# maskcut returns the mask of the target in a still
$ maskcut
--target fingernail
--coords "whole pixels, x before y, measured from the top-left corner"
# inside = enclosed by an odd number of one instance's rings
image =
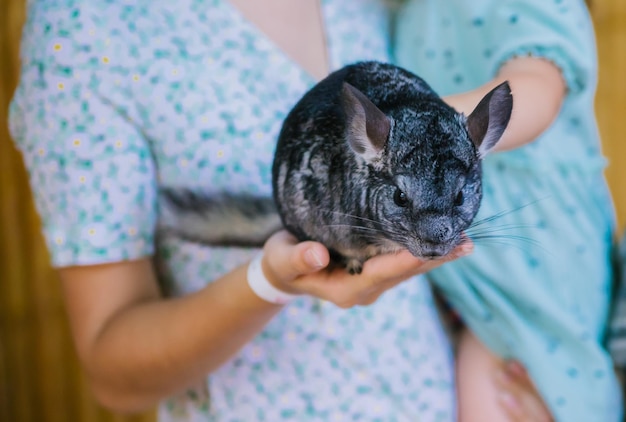
[[[324,265],[321,259],[317,253],[314,249],[309,249],[305,252],[304,257],[305,261],[308,265],[314,269],[321,269]]]

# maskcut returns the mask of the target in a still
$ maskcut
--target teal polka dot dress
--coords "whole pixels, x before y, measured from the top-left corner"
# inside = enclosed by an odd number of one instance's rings
[[[476,240],[475,254],[432,272],[430,277],[482,342],[499,356],[521,359],[559,422],[621,421],[620,393],[609,356],[602,344],[611,292],[610,250],[614,225],[613,210],[603,175],[605,161],[601,154],[593,107],[597,70],[593,29],[583,0],[474,0],[414,0],[408,2],[399,17],[396,55],[399,63],[424,77],[440,95],[447,95],[472,89],[493,78],[502,64],[512,57],[530,55],[552,61],[559,67],[567,84],[568,93],[558,118],[546,132],[531,144],[513,151],[489,155],[484,162],[484,198],[477,220],[483,222],[469,231]]]
[[[162,236],[158,229],[158,186],[182,186],[206,190],[271,194],[270,170],[276,137],[286,113],[314,81],[225,0],[34,0],[29,2],[29,13],[23,36],[21,80],[11,105],[10,122],[12,134],[24,158],[54,266],[86,265],[157,256],[161,279],[169,294],[180,295],[201,289],[207,283],[249,259],[256,251],[227,248],[209,248]],[[435,421],[450,422],[455,420],[453,359],[425,279],[414,279],[385,294],[375,305],[345,310],[303,296],[286,307],[256,338],[201,384],[163,402],[159,410],[159,421]],[[322,0],[330,61],[334,70],[353,61],[369,59],[389,60],[389,9],[377,0]]]

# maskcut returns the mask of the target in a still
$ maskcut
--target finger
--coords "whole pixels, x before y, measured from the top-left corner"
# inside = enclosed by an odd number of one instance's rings
[[[280,231],[271,237],[266,243],[264,249],[265,254],[263,267],[266,277],[282,287],[287,287],[286,292],[294,287],[285,286],[299,276],[316,272],[328,266],[330,259],[329,251],[320,243],[311,241],[303,242],[298,242],[298,240],[286,231]]]
[[[504,365],[504,370],[508,373],[511,378],[515,379],[519,382],[526,383],[532,385],[532,382],[524,366],[519,362],[515,360],[507,360]]]
[[[335,268],[329,271],[320,271],[311,275],[297,278],[293,284],[312,295],[333,303],[340,308],[347,309],[357,305],[365,305],[373,303],[380,294],[379,290],[379,286],[372,285],[368,278],[362,274],[356,275],[349,274],[344,268]]]
[[[506,391],[502,391],[497,394],[497,399],[499,403],[502,407],[507,412],[511,422],[525,422],[531,419],[525,418],[525,413],[523,410],[521,405],[516,397],[510,393]]]
[[[393,254],[385,254],[376,256],[369,259],[364,263],[363,271],[359,276],[349,275],[344,271],[340,273],[334,272],[326,284],[326,290],[318,295],[329,294],[330,300],[342,307],[349,307],[354,304],[366,305],[375,302],[382,293],[417,274],[422,274],[447,262],[470,253],[473,249],[473,244],[469,242],[458,247],[447,256],[437,260],[425,260],[414,256],[406,250]]]
[[[378,279],[390,273],[397,274],[396,280],[404,280],[414,275],[427,272],[449,262],[472,253],[474,246],[472,242],[468,241],[458,245],[455,249],[445,256],[437,259],[424,259],[415,257],[409,252],[405,250],[395,254],[387,254],[374,257],[365,262],[364,267],[364,272],[370,274],[373,278]]]
[[[405,250],[394,254],[385,254],[376,256],[369,259],[364,263],[363,270],[363,274],[373,280],[384,280],[391,274],[396,278],[408,278],[407,276],[420,272],[422,268],[428,265],[428,261],[423,259],[414,257],[412,254]]]
[[[343,268],[336,267],[298,278],[294,280],[294,284],[301,290],[332,303],[342,308],[350,308],[356,305],[367,305],[375,302],[382,293],[405,279],[391,280],[395,277],[389,275],[398,270],[392,267],[385,273],[373,275],[371,269],[371,264],[366,263],[369,269],[364,267],[361,274],[350,274]]]
[[[449,253],[445,256],[435,261],[439,261],[442,263],[448,262],[471,254],[474,250],[474,244],[469,238],[458,245]]]
[[[518,362],[513,360],[509,360],[504,362],[501,368],[502,374],[498,374],[498,380],[502,383],[504,387],[516,386],[530,391],[534,389],[533,385],[524,367]]]
[[[541,396],[527,372],[524,366],[520,362],[513,360],[505,362],[504,370],[511,382],[519,391],[519,397],[522,402],[522,407],[528,409],[529,414],[532,414],[534,420],[538,422],[549,422],[553,421],[552,415],[543,400]]]
[[[286,231],[281,231],[268,240],[265,247],[266,253],[264,270],[271,281],[276,280],[276,286],[290,293],[306,293],[334,303],[343,308],[373,303],[385,291],[417,274],[424,273],[449,261],[470,253],[473,247],[472,242],[466,242],[458,247],[449,255],[439,260],[425,260],[415,257],[407,251],[391,254],[378,255],[367,260],[360,275],[350,275],[343,269],[335,269],[328,271],[318,271],[328,266],[330,259],[329,251],[321,244],[316,242],[299,242]]]
[[[532,393],[538,397],[538,394],[531,379],[530,378],[526,370],[522,364],[514,360],[510,360],[505,362],[504,366],[502,369],[510,380],[512,384],[517,386],[524,391],[528,393]]]
[[[510,362],[507,362],[496,375],[495,380],[497,386],[499,390],[499,402],[515,422],[524,422],[528,421],[539,422],[549,422],[553,420],[549,411],[545,406],[541,398],[524,369],[513,366],[516,373],[512,373],[508,370]]]

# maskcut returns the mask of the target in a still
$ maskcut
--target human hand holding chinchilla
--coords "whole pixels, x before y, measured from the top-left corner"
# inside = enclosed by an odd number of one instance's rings
[[[359,273],[365,261],[380,254],[409,250],[416,258],[442,258],[466,239],[464,232],[470,225],[478,210],[482,196],[481,160],[499,141],[508,123],[512,109],[511,91],[506,81],[487,92],[468,116],[461,114],[443,102],[424,80],[397,66],[374,62],[365,62],[347,66],[333,73],[305,94],[285,119],[278,141],[273,168],[273,188],[275,201],[285,228],[301,240],[317,240],[331,249],[336,260],[344,265],[350,273]]]
[[[307,294],[331,302],[340,307],[347,308],[358,305],[367,305],[376,301],[384,292],[415,275],[425,273],[443,264],[472,252],[473,244],[469,242],[460,245],[444,257],[436,260],[426,260],[414,257],[410,252],[404,251],[394,254],[385,254],[376,256],[366,261],[360,274],[353,276],[340,267],[329,268],[330,255],[325,246],[318,242],[310,241],[300,242],[287,231],[281,230],[270,237],[265,244],[262,265],[265,276],[279,290],[296,294]]]

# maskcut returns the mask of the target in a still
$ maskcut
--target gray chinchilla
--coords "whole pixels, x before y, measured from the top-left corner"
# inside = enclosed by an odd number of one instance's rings
[[[465,238],[463,234],[477,213],[482,196],[481,179],[481,159],[498,142],[508,123],[512,108],[512,97],[508,83],[504,82],[487,94],[469,116],[458,113],[444,102],[421,78],[397,66],[376,62],[362,62],[347,66],[331,74],[308,91],[289,113],[280,132],[273,165],[273,199],[237,194],[209,195],[173,188],[161,189],[169,218],[164,227],[186,238],[208,244],[260,246],[273,232],[284,227],[301,240],[316,240],[326,245],[337,262],[341,262],[352,273],[359,273],[365,260],[375,255],[407,249],[417,257],[436,258],[447,254]]]

